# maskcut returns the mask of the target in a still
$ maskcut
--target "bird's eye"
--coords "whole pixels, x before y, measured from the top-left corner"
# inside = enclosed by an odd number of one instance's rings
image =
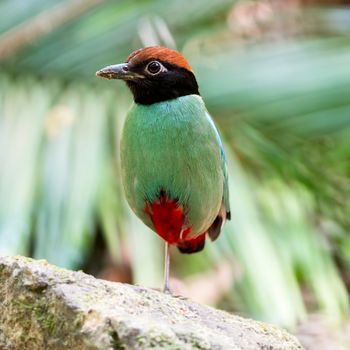
[[[165,68],[157,61],[153,61],[148,64],[146,69],[150,74],[155,75],[162,71],[162,68]]]

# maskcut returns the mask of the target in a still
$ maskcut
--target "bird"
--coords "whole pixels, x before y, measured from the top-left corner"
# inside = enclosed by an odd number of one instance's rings
[[[110,65],[97,71],[96,76],[109,79],[118,79],[124,81],[132,93],[134,101],[127,115],[123,128],[120,147],[121,173],[123,186],[127,201],[132,210],[145,224],[165,241],[164,282],[163,292],[171,293],[169,282],[170,258],[170,246],[176,246],[181,253],[189,254],[201,251],[204,247],[207,235],[213,242],[217,239],[226,220],[231,220],[226,154],[220,136],[200,94],[195,74],[187,60],[176,50],[160,46],[150,46],[136,50],[129,55],[124,63]]]

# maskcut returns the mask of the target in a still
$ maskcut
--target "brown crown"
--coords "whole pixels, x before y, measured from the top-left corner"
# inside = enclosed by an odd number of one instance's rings
[[[193,71],[191,67],[187,61],[180,53],[175,50],[164,47],[158,46],[152,46],[150,47],[142,48],[131,53],[128,57],[126,61],[128,63],[132,63],[133,65],[137,65],[145,61],[152,59],[161,61],[169,63],[185,69],[189,71]]]

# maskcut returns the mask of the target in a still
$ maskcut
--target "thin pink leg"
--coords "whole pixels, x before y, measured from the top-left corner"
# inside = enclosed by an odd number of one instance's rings
[[[169,283],[169,279],[170,261],[170,246],[168,242],[165,242],[165,250],[164,275],[164,285],[163,292],[171,294],[170,286]]]

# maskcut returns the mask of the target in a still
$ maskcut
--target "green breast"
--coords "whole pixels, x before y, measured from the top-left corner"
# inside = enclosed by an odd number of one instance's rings
[[[223,172],[221,166],[221,157],[220,148],[213,128],[201,97],[197,95],[188,95],[173,100],[147,105],[134,104],[127,117],[124,127],[121,144],[121,161],[123,182],[127,199],[132,209],[143,222],[153,229],[152,223],[144,210],[146,201],[152,202],[157,199],[160,189],[164,189],[170,197],[178,200],[185,210],[186,223],[192,226],[192,235],[196,235],[205,231],[215,218],[221,205],[223,193]]]

